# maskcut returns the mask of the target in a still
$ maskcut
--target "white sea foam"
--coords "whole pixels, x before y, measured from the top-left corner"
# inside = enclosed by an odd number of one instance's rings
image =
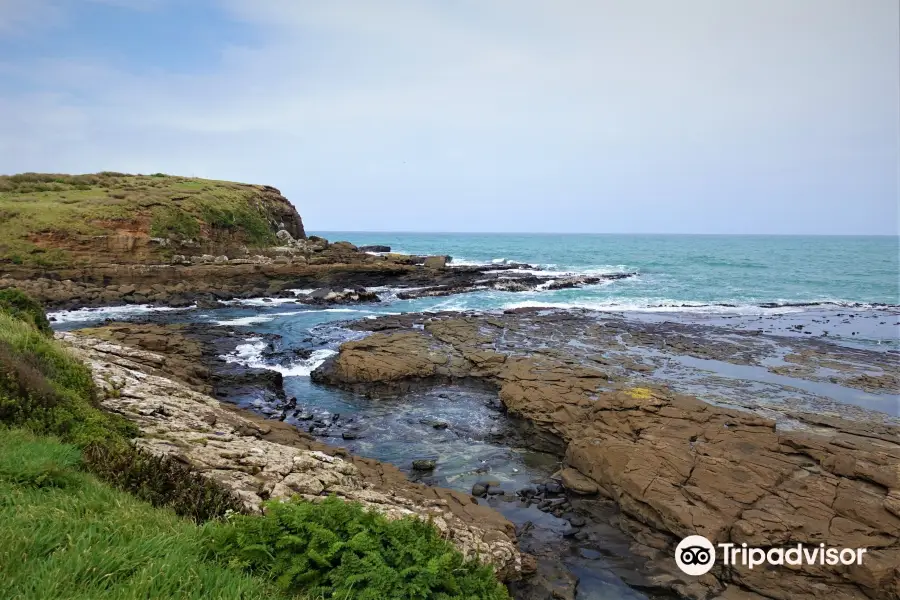
[[[477,261],[455,256],[451,258],[450,265],[453,266],[488,266],[491,262],[483,261]]]
[[[285,316],[289,316],[299,314],[296,312],[281,312],[277,313],[273,313],[260,315],[255,315],[243,317],[238,317],[233,319],[219,320],[214,320],[213,323],[224,326],[245,326],[260,323],[264,323],[269,322],[278,317]]]
[[[263,298],[243,299],[224,301],[221,303],[227,305],[250,306],[268,306],[292,303],[296,303],[296,298],[272,298],[267,297]]]
[[[264,360],[262,354],[267,344],[259,338],[253,337],[247,339],[245,343],[237,346],[233,352],[222,357],[227,363],[236,363],[247,367],[271,370],[281,373],[285,377],[295,376],[300,377],[306,377],[329,357],[336,354],[335,350],[325,349],[314,350],[308,358],[299,360],[287,365],[268,364]]]
[[[176,307],[154,306],[146,304],[95,308],[84,308],[73,310],[65,310],[48,313],[48,317],[52,317],[55,322],[60,323],[82,322],[100,320],[108,318],[121,319],[157,312],[180,311],[194,309],[194,305],[180,308]]]
[[[670,301],[643,302],[637,301],[624,302],[618,301],[584,300],[577,300],[573,302],[553,302],[533,300],[505,303],[501,308],[505,310],[520,308],[575,309],[584,309],[608,312],[638,312],[671,313],[681,312],[711,314],[760,315],[783,314],[804,311],[799,307],[764,308],[759,306],[746,304],[729,306]]]

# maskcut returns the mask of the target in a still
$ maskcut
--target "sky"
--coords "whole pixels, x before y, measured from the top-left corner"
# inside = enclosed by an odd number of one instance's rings
[[[0,0],[0,171],[166,173],[274,185],[295,203],[309,230],[672,233],[898,234],[900,194],[900,2],[896,0],[251,0]]]

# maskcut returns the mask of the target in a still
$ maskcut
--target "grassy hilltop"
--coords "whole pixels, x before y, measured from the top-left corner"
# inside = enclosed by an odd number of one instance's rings
[[[283,226],[295,237],[305,237],[302,221],[293,206],[275,187],[163,175],[129,175],[111,172],[94,174],[74,175],[29,173],[0,177],[0,263],[42,267],[112,262],[144,262],[162,260],[177,254],[227,253],[275,245],[275,232]]]

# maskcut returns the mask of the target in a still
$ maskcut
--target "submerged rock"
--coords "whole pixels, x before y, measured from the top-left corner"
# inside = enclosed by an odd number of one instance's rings
[[[374,385],[400,388],[413,382],[480,379],[498,387],[503,405],[529,428],[524,440],[553,444],[566,460],[559,479],[537,488],[545,496],[537,507],[559,517],[571,511],[562,486],[579,494],[598,494],[614,500],[622,514],[618,522],[644,556],[655,556],[653,583],[695,597],[738,597],[747,590],[763,596],[817,600],[824,597],[893,599],[893,591],[900,588],[900,457],[900,428],[890,425],[861,425],[835,417],[795,417],[820,424],[820,431],[778,429],[774,421],[752,413],[713,405],[658,384],[639,386],[586,357],[597,354],[594,346],[619,344],[621,324],[572,313],[523,310],[504,314],[496,327],[497,317],[451,314],[392,318],[390,329],[342,345],[339,354],[314,373],[316,380],[361,390]],[[809,565],[777,573],[764,569],[715,571],[686,585],[670,556],[679,539],[696,534],[711,540],[765,547],[805,544],[868,549],[865,561],[849,570]],[[663,323],[635,330],[628,342],[650,337],[659,328],[668,347],[694,356],[716,358],[727,352],[734,363],[757,351],[742,338],[737,342],[667,333]],[[490,486],[475,484],[472,495],[490,494]],[[885,357],[861,350],[856,353],[883,362]],[[359,326],[378,332],[378,319]],[[819,365],[824,358],[796,359]]]
[[[167,358],[159,353],[132,348],[103,339],[62,332],[56,336],[91,367],[97,388],[103,393],[102,408],[121,415],[137,424],[142,434],[135,443],[155,455],[173,455],[237,493],[251,509],[258,509],[265,499],[297,496],[315,502],[331,494],[357,502],[392,519],[415,515],[430,521],[464,555],[492,563],[502,580],[515,579],[534,566],[517,550],[514,526],[495,511],[479,505],[467,494],[411,482],[395,467],[371,459],[349,456],[346,451],[322,445],[286,423],[267,421],[220,402],[159,370]]]
[[[376,293],[367,291],[363,288],[353,289],[343,289],[337,290],[329,288],[320,288],[304,296],[299,296],[297,300],[299,303],[315,305],[344,304],[368,302],[379,302],[380,298]]]

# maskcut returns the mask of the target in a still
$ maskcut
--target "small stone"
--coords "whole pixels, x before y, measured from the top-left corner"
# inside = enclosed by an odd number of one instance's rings
[[[583,527],[586,523],[585,519],[579,515],[575,514],[565,515],[570,524],[574,527]]]
[[[517,493],[521,496],[526,498],[530,498],[537,495],[538,492],[536,488],[531,486],[527,486],[520,489]]]
[[[436,467],[436,460],[430,459],[418,459],[413,461],[412,468],[417,471],[433,471]]]

